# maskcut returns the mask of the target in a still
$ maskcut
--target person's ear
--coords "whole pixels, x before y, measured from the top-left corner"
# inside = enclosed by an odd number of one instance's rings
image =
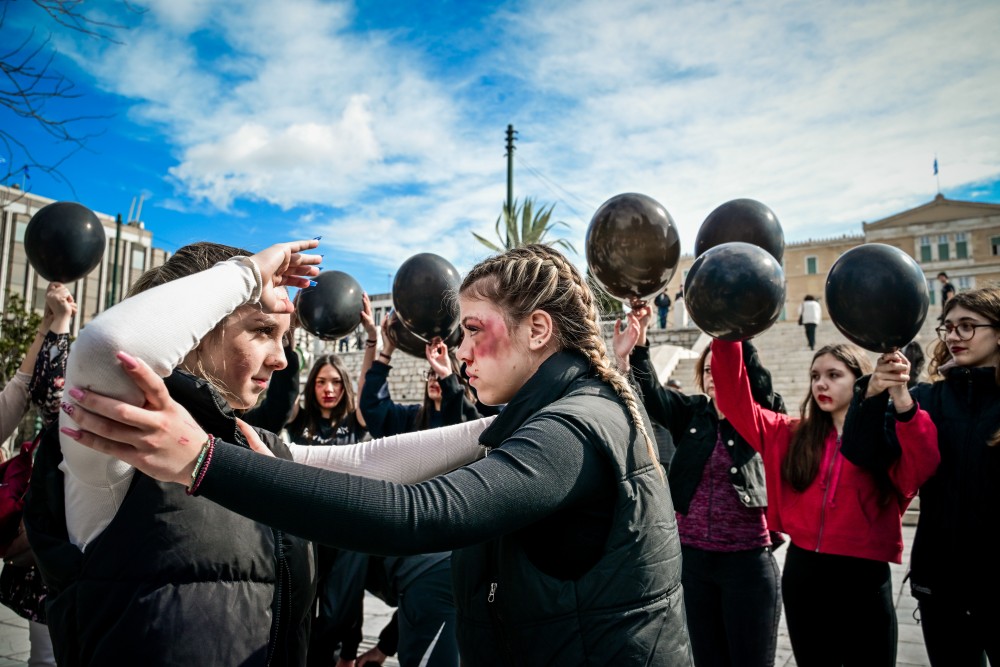
[[[554,335],[554,324],[551,315],[543,310],[534,310],[528,317],[527,323],[529,330],[528,346],[530,351],[540,351],[546,348],[552,340]]]

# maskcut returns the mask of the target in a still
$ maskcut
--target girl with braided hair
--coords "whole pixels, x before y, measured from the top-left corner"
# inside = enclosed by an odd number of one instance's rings
[[[140,362],[128,371],[137,384],[159,399],[129,410],[125,429],[117,401],[85,392],[73,414],[76,441],[118,457],[160,480],[185,484],[197,479],[193,492],[251,518],[339,548],[395,555],[451,550],[459,648],[465,665],[691,665],[680,578],[680,547],[672,504],[650,437],[648,419],[625,379],[611,366],[599,328],[594,297],[578,271],[554,249],[535,245],[512,250],[476,265],[463,282],[458,297],[465,336],[458,353],[482,402],[506,407],[478,439],[489,451],[485,458],[420,484],[398,484],[310,468],[215,440],[212,457],[198,457],[209,434],[185,427],[184,420],[161,420],[156,413],[162,397],[159,379]]]

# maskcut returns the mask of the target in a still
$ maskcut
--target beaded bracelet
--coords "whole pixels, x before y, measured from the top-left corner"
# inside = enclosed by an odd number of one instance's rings
[[[215,439],[212,434],[208,434],[208,438],[202,448],[191,474],[191,483],[185,492],[189,495],[194,495],[204,478],[211,460],[214,449]]]
[[[371,348],[375,347],[377,343],[377,339],[373,340],[374,339],[368,339],[365,344],[366,348]]]

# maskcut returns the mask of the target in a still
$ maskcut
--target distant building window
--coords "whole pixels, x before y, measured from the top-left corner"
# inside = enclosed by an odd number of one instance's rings
[[[968,259],[968,247],[967,232],[960,232],[955,234],[955,255],[956,259]]]
[[[936,301],[936,294],[941,286],[937,279],[928,279],[929,301],[930,305],[935,305]]]
[[[949,244],[947,235],[938,235],[938,261],[945,261],[950,259]]]
[[[927,235],[920,238],[920,262],[928,262],[932,261],[932,252],[930,239]]]
[[[15,241],[23,244],[27,224],[26,222],[16,222],[15,227]]]
[[[1000,237],[992,237],[990,242],[991,244],[991,252],[994,257],[1000,255]]]
[[[971,289],[975,287],[975,281],[974,276],[960,276],[956,278],[957,289],[962,290],[966,290]]]
[[[141,271],[145,269],[145,254],[144,250],[138,249],[133,249],[132,254],[132,269]]]
[[[807,256],[806,259],[806,275],[814,275],[818,273],[818,261],[816,256]]]

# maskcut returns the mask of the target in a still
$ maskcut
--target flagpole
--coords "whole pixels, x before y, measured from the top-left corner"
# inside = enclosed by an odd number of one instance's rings
[[[933,169],[936,181],[937,193],[939,195],[941,194],[940,181],[938,163],[937,157],[935,154],[933,165]]]

